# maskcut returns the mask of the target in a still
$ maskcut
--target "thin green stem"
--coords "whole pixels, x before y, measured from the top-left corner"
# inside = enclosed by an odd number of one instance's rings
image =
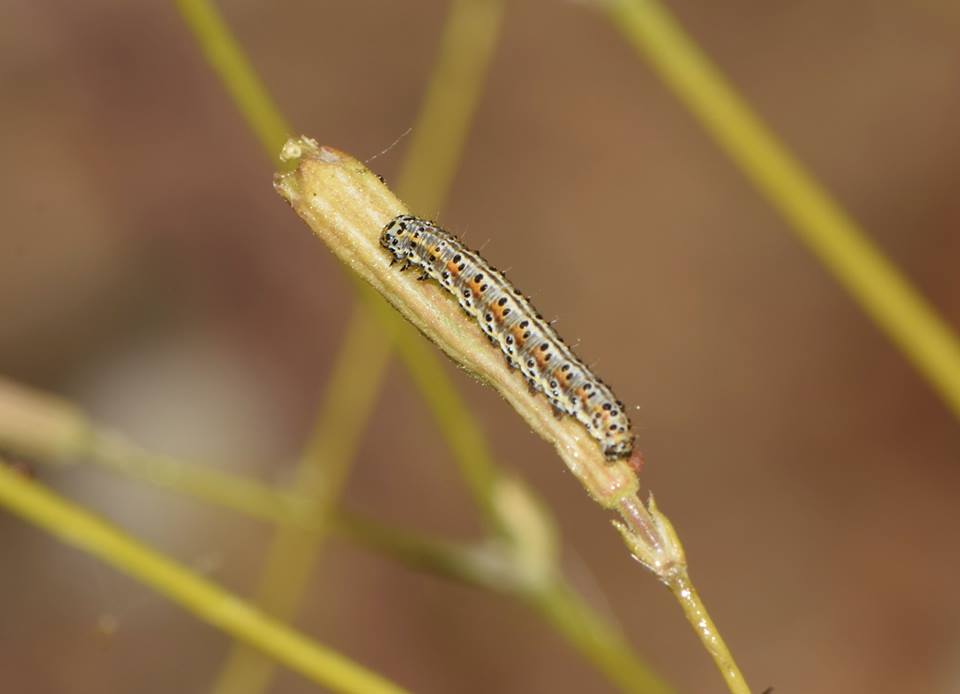
[[[618,509],[622,520],[614,523],[635,559],[657,575],[660,580],[669,587],[704,646],[722,675],[732,694],[749,694],[749,688],[732,654],[689,578],[685,551],[671,522],[658,508],[651,494],[646,505],[642,504],[637,497],[623,499]]]
[[[414,130],[408,154],[398,176],[400,195],[415,207],[436,212],[450,185],[461,155],[497,41],[504,8],[504,0],[454,0],[440,42],[440,50]],[[365,287],[359,291],[387,331],[395,336],[396,347],[437,421],[474,498],[488,520],[495,522],[490,513],[489,488],[496,474],[485,438],[428,346],[376,296]],[[273,158],[279,153],[289,128],[215,7],[207,0],[177,0],[177,5],[215,71],[226,86],[240,112]]]
[[[355,310],[349,322],[315,425],[297,468],[291,496],[307,501],[301,509],[301,518],[310,528],[305,529],[289,524],[278,526],[271,542],[256,594],[256,603],[277,618],[287,621],[295,616],[317,560],[328,520],[334,512],[365,424],[372,410],[389,355],[388,343],[382,339],[382,331],[365,310]],[[242,643],[236,643],[232,649],[212,691],[224,694],[255,694],[266,689],[275,669],[274,662]]]
[[[381,555],[386,556],[408,567],[472,585],[500,592],[510,591],[515,581],[509,559],[489,546],[469,546],[427,537],[417,533],[382,524],[368,518],[348,513],[342,513],[337,517],[335,529],[338,535]]]
[[[123,437],[111,432],[96,430],[90,427],[88,440],[72,454],[87,457],[92,463],[115,472],[202,499],[206,502],[275,524],[278,518],[303,516],[300,506],[292,496],[276,490],[258,481],[206,466],[186,463],[170,457],[145,451]]]
[[[0,448],[25,455],[42,464],[62,459],[87,460],[134,479],[285,527],[296,528],[301,534],[322,537],[331,532],[418,570],[425,571],[520,599],[549,621],[582,656],[626,692],[644,691],[650,681],[659,681],[646,664],[634,655],[618,633],[562,583],[550,535],[554,526],[546,510],[536,503],[529,491],[514,480],[502,479],[491,495],[498,500],[499,513],[507,522],[508,532],[486,542],[466,546],[379,524],[372,520],[341,513],[319,524],[313,500],[273,489],[258,481],[165,456],[157,456],[92,423],[82,411],[65,401],[0,380]]]
[[[276,163],[282,146],[292,131],[250,63],[238,42],[213,4],[207,0],[174,0],[185,23],[189,27],[209,64],[229,93],[238,110],[261,143],[272,161]]]
[[[211,40],[203,46],[205,52],[263,143],[269,147],[271,154],[279,151],[279,143],[289,130],[243,59],[242,54],[211,6],[200,0],[190,3],[184,0],[179,3],[187,21],[198,35]],[[434,397],[427,399],[439,419],[447,428],[447,438],[454,442],[454,449],[466,452],[466,462],[461,464],[473,492],[489,510],[497,473],[483,447],[483,438],[476,428],[465,437],[457,422],[449,417],[460,401],[451,387],[447,392],[435,386],[438,376],[436,368],[425,370],[430,364],[422,358],[428,353],[417,337],[416,346],[404,351],[401,338],[401,351],[418,366],[425,369],[419,376],[418,384],[434,392]],[[463,44],[474,26],[485,27],[489,30],[491,39],[474,43],[474,50],[489,56],[502,8],[501,4],[490,0],[456,0],[453,13],[464,13],[471,8],[479,11],[468,21],[456,22],[451,18],[444,46],[452,50]],[[450,69],[446,74],[447,86],[431,91],[428,103],[457,103],[444,99],[451,91],[450,86],[466,75],[466,83],[477,87],[479,71]],[[445,181],[439,188],[438,201],[452,175],[458,155],[436,160],[436,167],[428,166],[418,174],[410,174],[408,180],[420,181],[429,173],[435,173]],[[473,109],[472,97],[460,101],[469,104],[461,113],[463,124],[461,135],[467,131],[468,116]],[[432,122],[440,129],[447,121],[442,117]],[[441,144],[434,150],[442,154],[451,151]],[[577,614],[574,609],[557,614]],[[295,572],[305,579],[306,570]],[[466,408],[461,408],[460,415],[466,415]],[[425,126],[432,121],[424,117]],[[433,127],[423,127],[429,133]]]
[[[450,6],[426,92],[415,121],[408,150],[397,177],[397,193],[410,207],[431,215],[437,213],[446,198],[461,158],[498,41],[505,5],[504,0],[453,0]],[[490,500],[494,481],[499,475],[483,433],[450,380],[443,375],[443,368],[432,347],[391,308],[363,283],[358,283],[379,319],[395,337],[394,346],[438,426],[476,505],[489,525],[497,527],[498,521]]]
[[[639,694],[651,694],[671,691],[669,687],[644,663],[638,660],[623,635],[591,610],[567,584],[560,580],[528,596],[528,601],[561,634],[600,671],[623,691]]]
[[[99,558],[179,604],[199,618],[235,637],[253,645],[317,683],[338,692],[357,694],[402,694],[405,690],[356,664],[332,650],[315,643],[273,619],[211,582],[200,577],[168,558],[143,545],[84,510],[0,464],[0,502],[18,515],[52,534],[68,544]]]
[[[649,666],[638,658],[622,634],[590,608],[560,576],[548,576],[533,583],[528,582],[526,573],[519,569],[509,544],[498,542],[468,547],[426,538],[414,533],[380,525],[370,520],[347,515],[338,519],[338,531],[351,540],[418,570],[425,570],[475,586],[511,596],[522,601],[549,623],[577,651],[622,691],[635,694],[666,694],[673,690],[655,674]]]
[[[667,584],[682,608],[687,619],[697,634],[705,648],[710,654],[721,673],[731,694],[750,694],[750,689],[725,642],[702,602],[699,595],[684,569],[673,574]]]
[[[405,195],[432,208],[439,206],[453,178],[498,33],[503,0],[457,0],[451,8],[434,74],[400,178]],[[389,354],[388,343],[370,334],[356,345],[349,338],[343,346],[327,392],[326,402],[338,403],[339,418],[330,415],[336,410],[326,406],[318,419],[313,440],[301,460],[294,494],[303,498],[317,497],[312,514],[320,520],[336,500],[341,485],[321,478],[343,478],[358,437],[345,436],[339,420],[348,419],[359,425],[369,411]],[[439,362],[423,346],[419,337],[390,311],[376,294],[364,286],[359,292],[367,308],[355,308],[350,326],[366,321],[366,312],[371,310],[395,338],[405,361],[438,420],[473,495],[490,519],[489,489],[493,473],[484,438],[448,381],[442,378]],[[213,5],[203,0],[179,0],[178,5],[213,67],[228,88],[236,104],[271,155],[279,152],[288,127]],[[275,614],[291,618],[316,558],[321,536],[288,528],[279,530],[271,546],[258,594],[262,604]],[[257,654],[239,644],[231,653],[213,691],[258,693],[266,688],[273,667]],[[353,362],[373,364],[364,374],[368,398],[361,404],[350,399]],[[334,458],[327,454],[332,441],[340,441]],[[320,472],[321,460],[332,469]]]
[[[453,0],[441,37],[439,50],[425,96],[413,128],[407,156],[397,177],[396,188],[400,196],[410,207],[428,215],[436,214],[446,198],[459,164],[474,115],[498,41],[505,5],[504,0]]]
[[[406,369],[434,419],[443,438],[450,450],[474,502],[480,510],[488,526],[497,529],[501,525],[493,505],[493,486],[501,473],[493,462],[486,438],[451,381],[443,375],[443,365],[430,344],[416,331],[387,303],[366,285],[361,285],[359,291],[383,326],[387,326],[394,332],[394,345]]]
[[[42,462],[68,464],[78,460],[84,460],[126,476],[202,499],[206,502],[273,523],[302,516],[301,503],[288,494],[280,492],[258,481],[203,465],[187,463],[172,457],[147,451],[118,433],[93,423],[86,413],[69,401],[0,378],[0,450]]]
[[[608,0],[611,19],[635,48],[650,61],[651,66],[765,198],[787,220],[801,242],[805,244],[903,353],[951,409],[960,417],[960,342],[950,327],[871,241],[864,231],[797,160],[753,111],[659,1],[655,0]]]

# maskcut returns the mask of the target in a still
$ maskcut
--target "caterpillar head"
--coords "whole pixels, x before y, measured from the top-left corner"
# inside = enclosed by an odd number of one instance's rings
[[[380,237],[380,245],[390,251],[396,260],[404,260],[411,254],[411,250],[414,228],[420,221],[412,215],[400,215],[391,220],[384,228]]]

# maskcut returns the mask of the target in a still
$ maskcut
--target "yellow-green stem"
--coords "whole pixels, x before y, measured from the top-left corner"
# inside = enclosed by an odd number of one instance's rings
[[[450,5],[426,92],[415,119],[409,145],[397,176],[397,195],[410,207],[432,215],[438,212],[452,184],[497,45],[506,0],[453,0]],[[431,413],[486,524],[496,529],[499,523],[490,503],[492,486],[499,474],[482,431],[450,380],[445,377],[442,365],[430,346],[394,311],[363,283],[357,283],[361,294],[383,325],[395,336],[394,347]]]
[[[212,68],[228,91],[238,110],[243,116],[273,162],[277,163],[280,150],[291,130],[220,14],[212,3],[207,0],[175,0],[176,6]]]
[[[455,0],[441,42],[441,50],[409,152],[400,175],[404,194],[430,208],[438,206],[452,180],[495,43],[503,8],[503,0]],[[419,338],[391,312],[385,319],[382,300],[362,285],[358,292],[367,305],[356,304],[351,325],[365,321],[368,310],[382,318],[385,329],[396,335],[405,362],[416,378],[453,449],[462,473],[488,521],[496,521],[490,512],[488,488],[494,473],[482,436],[441,371],[434,357],[421,348]],[[187,0],[180,2],[181,11],[237,105],[272,157],[279,153],[279,140],[287,126],[213,5],[203,0]],[[262,603],[278,615],[291,616],[318,552],[321,534],[305,535],[290,527],[278,531],[269,551],[259,594]],[[338,359],[327,393],[327,400],[341,403],[342,417],[358,423],[364,419],[387,363],[389,343],[374,337],[358,344],[343,344],[340,354],[374,365],[367,373],[370,399],[357,410],[349,409],[354,402],[342,395],[351,391],[336,386],[344,381],[346,358]],[[273,667],[255,652],[239,644],[231,653],[214,691],[258,693],[267,687]],[[310,480],[319,478],[321,461],[343,471],[326,475],[343,477],[357,439],[353,437],[348,446],[339,446],[340,460],[312,456],[309,449],[301,459],[294,494],[309,498],[314,492]],[[336,428],[330,426],[332,409],[326,407],[314,429],[320,436],[311,447],[315,452],[328,445],[322,437],[340,435]],[[312,506],[312,514],[318,522],[336,501],[337,493],[327,493]]]
[[[345,515],[338,520],[338,530],[352,540],[393,558],[416,569],[426,570],[473,585],[517,597],[553,626],[577,651],[623,692],[638,694],[666,694],[672,691],[643,661],[639,660],[622,634],[590,608],[560,576],[550,576],[529,585],[516,572],[516,565],[510,560],[508,548],[501,545],[483,545],[471,548],[421,537],[413,533],[379,525],[372,521]]]
[[[504,0],[452,0],[440,41],[440,47],[432,72],[425,96],[413,126],[408,152],[397,178],[396,188],[400,196],[410,207],[428,215],[437,215],[454,179],[499,36],[505,4]]]
[[[731,653],[689,579],[684,549],[670,521],[658,508],[651,493],[648,503],[644,505],[636,498],[623,499],[618,508],[622,520],[615,523],[635,558],[658,576],[662,582],[670,588],[701,641],[723,676],[728,687],[733,694],[749,694],[749,689]]]
[[[686,570],[682,569],[675,572],[666,582],[671,591],[680,604],[688,621],[694,629],[706,649],[710,654],[723,677],[731,694],[750,694],[750,690],[732,655],[713,622],[688,576]]]
[[[610,16],[632,45],[649,60],[653,68],[759,191],[784,216],[798,236],[920,372],[956,415],[960,416],[960,342],[950,327],[873,244],[863,230],[857,225],[777,139],[658,0],[605,0],[610,9]]]
[[[356,309],[349,321],[313,432],[297,466],[292,495],[306,502],[299,510],[310,531],[290,524],[278,526],[271,542],[255,598],[258,605],[276,618],[287,621],[295,616],[317,558],[325,527],[336,506],[365,423],[369,418],[389,356],[388,343],[366,310]],[[222,694],[254,694],[265,690],[275,669],[274,663],[242,643],[237,643],[232,649],[212,691]]]
[[[632,650],[622,634],[603,621],[583,603],[582,599],[563,582],[558,581],[529,596],[528,600],[535,609],[562,634],[602,672],[623,691],[638,694],[661,694],[672,690],[632,654]]]
[[[658,680],[646,664],[633,654],[618,633],[571,591],[557,574],[556,551],[542,548],[553,543],[551,539],[544,541],[543,533],[553,533],[553,523],[516,481],[505,486],[503,479],[491,496],[498,499],[498,513],[511,520],[509,536],[521,543],[518,547],[502,537],[476,545],[464,545],[431,538],[342,513],[318,527],[313,501],[271,488],[255,480],[149,452],[115,434],[95,426],[82,411],[68,402],[0,379],[0,447],[42,463],[86,459],[129,477],[282,526],[294,526],[302,533],[336,533],[410,566],[520,599],[533,606],[589,661],[627,692],[642,691],[648,682]],[[530,572],[531,554],[539,570]],[[583,619],[583,630],[576,620]]]
[[[199,618],[235,637],[253,645],[322,686],[328,687],[334,691],[355,694],[402,694],[405,690],[356,664],[345,657],[302,636],[209,581],[198,576],[172,560],[148,548],[79,507],[63,499],[0,463],[0,502],[18,515],[49,532],[68,544],[95,556],[152,588],[191,612]]]

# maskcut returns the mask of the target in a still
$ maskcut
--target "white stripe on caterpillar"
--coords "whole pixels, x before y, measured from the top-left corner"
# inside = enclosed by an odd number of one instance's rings
[[[466,248],[457,238],[434,223],[411,215],[400,215],[389,222],[382,231],[380,242],[406,270],[411,265],[419,267],[423,279],[432,278],[455,296],[463,309],[476,320],[488,338],[502,350],[510,367],[519,369],[532,391],[544,393],[558,415],[565,413],[574,417],[598,443],[608,461],[631,458],[635,440],[623,404],[617,400],[610,388],[579,359],[520,291],[513,287],[503,274],[491,266],[477,253]]]

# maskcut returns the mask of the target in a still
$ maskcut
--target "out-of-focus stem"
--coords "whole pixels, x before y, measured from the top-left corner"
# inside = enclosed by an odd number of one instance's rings
[[[357,427],[340,426],[344,417],[358,422],[365,419],[386,366],[391,347],[395,345],[452,450],[465,480],[489,524],[497,523],[490,507],[489,489],[495,474],[486,441],[439,366],[433,354],[425,350],[421,339],[368,287],[357,282],[359,298],[327,391],[328,404],[319,416],[312,442],[302,456],[294,488],[299,497],[316,497],[314,519],[320,522],[337,500],[338,483],[312,481],[319,477],[343,477],[344,473],[329,471],[347,468],[358,438],[348,435]],[[456,0],[452,5],[441,41],[441,48],[399,177],[399,188],[404,197],[426,208],[437,209],[452,181],[498,35],[504,0]],[[320,536],[281,528],[270,547],[259,593],[260,602],[276,614],[291,618],[319,549]],[[233,650],[214,690],[226,694],[255,694],[266,689],[274,667],[259,655],[239,643]],[[367,323],[371,315],[393,336],[392,342],[370,334],[360,341],[350,339],[350,331],[358,322]],[[361,379],[366,400],[355,397],[354,368],[344,368],[347,363],[367,364]]]
[[[68,401],[0,378],[0,450],[32,460],[59,463],[68,463],[83,459],[121,474],[203,499],[210,503],[270,522],[276,522],[281,518],[295,518],[301,515],[300,504],[292,497],[251,479],[218,470],[208,466],[190,464],[171,457],[146,451],[120,434],[97,425],[80,409]]]
[[[405,690],[356,664],[339,654],[310,640],[267,616],[252,606],[133,539],[87,512],[5,466],[0,463],[0,503],[25,519],[49,532],[68,544],[95,556],[152,588],[212,625],[255,646],[318,684],[339,692],[354,694],[402,694]]]
[[[438,212],[447,196],[459,164],[499,38],[506,0],[453,0],[450,5],[426,91],[414,122],[409,144],[397,176],[396,190],[400,199],[413,209],[432,215]],[[360,293],[381,322],[394,336],[394,347],[437,424],[472,497],[488,527],[495,528],[500,524],[491,506],[492,487],[499,475],[484,434],[450,380],[444,376],[442,365],[431,347],[383,301],[361,283]]]
[[[455,0],[441,42],[441,49],[423,108],[417,120],[416,131],[400,177],[404,197],[435,210],[452,180],[496,41],[504,0]],[[345,418],[357,424],[366,416],[389,355],[390,343],[375,335],[359,344],[343,344],[327,393],[327,401],[339,402],[341,417],[333,417],[328,406],[320,413],[313,440],[298,466],[295,492],[302,497],[318,497],[311,507],[315,521],[321,521],[336,500],[338,484],[318,479],[344,477],[357,437],[346,437],[329,423]],[[358,284],[360,297],[367,302],[356,304],[350,326],[365,323],[370,310],[395,337],[404,361],[424,394],[487,521],[494,523],[488,493],[494,474],[483,436],[430,354],[423,349],[420,340],[389,310],[389,318],[384,320],[383,301],[366,287]],[[178,6],[210,62],[271,157],[277,155],[288,127],[214,6],[205,0],[179,0]],[[319,548],[320,536],[288,528],[279,530],[272,543],[261,582],[260,597],[277,614],[291,616]],[[237,645],[220,677],[214,691],[256,693],[266,688],[273,666],[242,645]],[[348,360],[367,362],[367,403],[352,401],[340,387]],[[335,447],[340,458],[312,455],[320,449]],[[337,446],[332,440],[347,441],[348,446]],[[320,471],[321,464],[337,469]]]
[[[175,4],[210,65],[225,87],[250,128],[260,141],[267,155],[276,163],[281,146],[292,131],[269,95],[243,51],[214,5],[208,0],[175,0]]]
[[[444,374],[444,366],[431,346],[382,298],[365,285],[361,285],[358,293],[383,326],[387,326],[394,334],[394,346],[410,377],[431,413],[444,441],[453,454],[454,461],[473,501],[481,513],[486,526],[496,531],[501,525],[492,504],[493,487],[501,473],[495,465],[485,436],[451,381]]]
[[[423,538],[415,534],[379,525],[370,521],[347,516],[340,519],[338,528],[354,541],[386,554],[411,567],[423,569],[518,598],[551,624],[577,651],[622,691],[637,694],[666,694],[672,691],[645,663],[638,658],[620,632],[596,613],[573,591],[562,577],[552,572],[532,581],[511,557],[512,549],[503,543],[484,544],[476,547],[465,547]]]
[[[623,691],[639,694],[654,694],[672,691],[645,664],[637,660],[630,646],[621,634],[584,604],[581,598],[563,582],[559,581],[529,595],[528,601],[592,663]]]
[[[256,593],[256,603],[276,618],[288,621],[295,615],[317,559],[326,524],[334,511],[365,424],[374,405],[380,382],[388,362],[389,350],[381,329],[366,310],[355,310],[348,324],[314,429],[298,464],[292,490],[294,496],[302,501],[300,519],[309,527],[309,531],[292,524],[278,526],[272,539]],[[233,647],[213,689],[222,694],[254,694],[265,690],[275,669],[274,662],[239,641]]]
[[[870,240],[856,222],[833,200],[828,192],[809,174],[740,96],[659,0],[605,0],[612,20],[695,117],[772,206],[781,213],[799,238],[904,354],[956,415],[960,417],[960,342],[950,326]]]
[[[407,155],[397,178],[396,188],[401,198],[410,206],[426,215],[435,215],[446,197],[461,159],[464,147],[499,36],[505,4],[504,0],[452,0],[441,38],[438,55],[433,67],[426,94],[414,123]]]
[[[421,571],[426,571],[514,597],[528,604],[557,628],[577,651],[626,692],[646,691],[650,682],[660,682],[647,665],[636,656],[616,630],[593,611],[568,587],[559,573],[554,523],[520,482],[502,477],[489,493],[497,515],[504,519],[505,533],[471,546],[427,537],[339,511],[332,519],[318,519],[314,500],[278,490],[248,478],[146,451],[119,435],[99,427],[71,402],[0,380],[0,448],[40,463],[56,464],[62,460],[87,460],[132,478],[285,527],[296,528],[299,533],[323,536],[332,532]],[[245,664],[237,671],[248,671]]]

